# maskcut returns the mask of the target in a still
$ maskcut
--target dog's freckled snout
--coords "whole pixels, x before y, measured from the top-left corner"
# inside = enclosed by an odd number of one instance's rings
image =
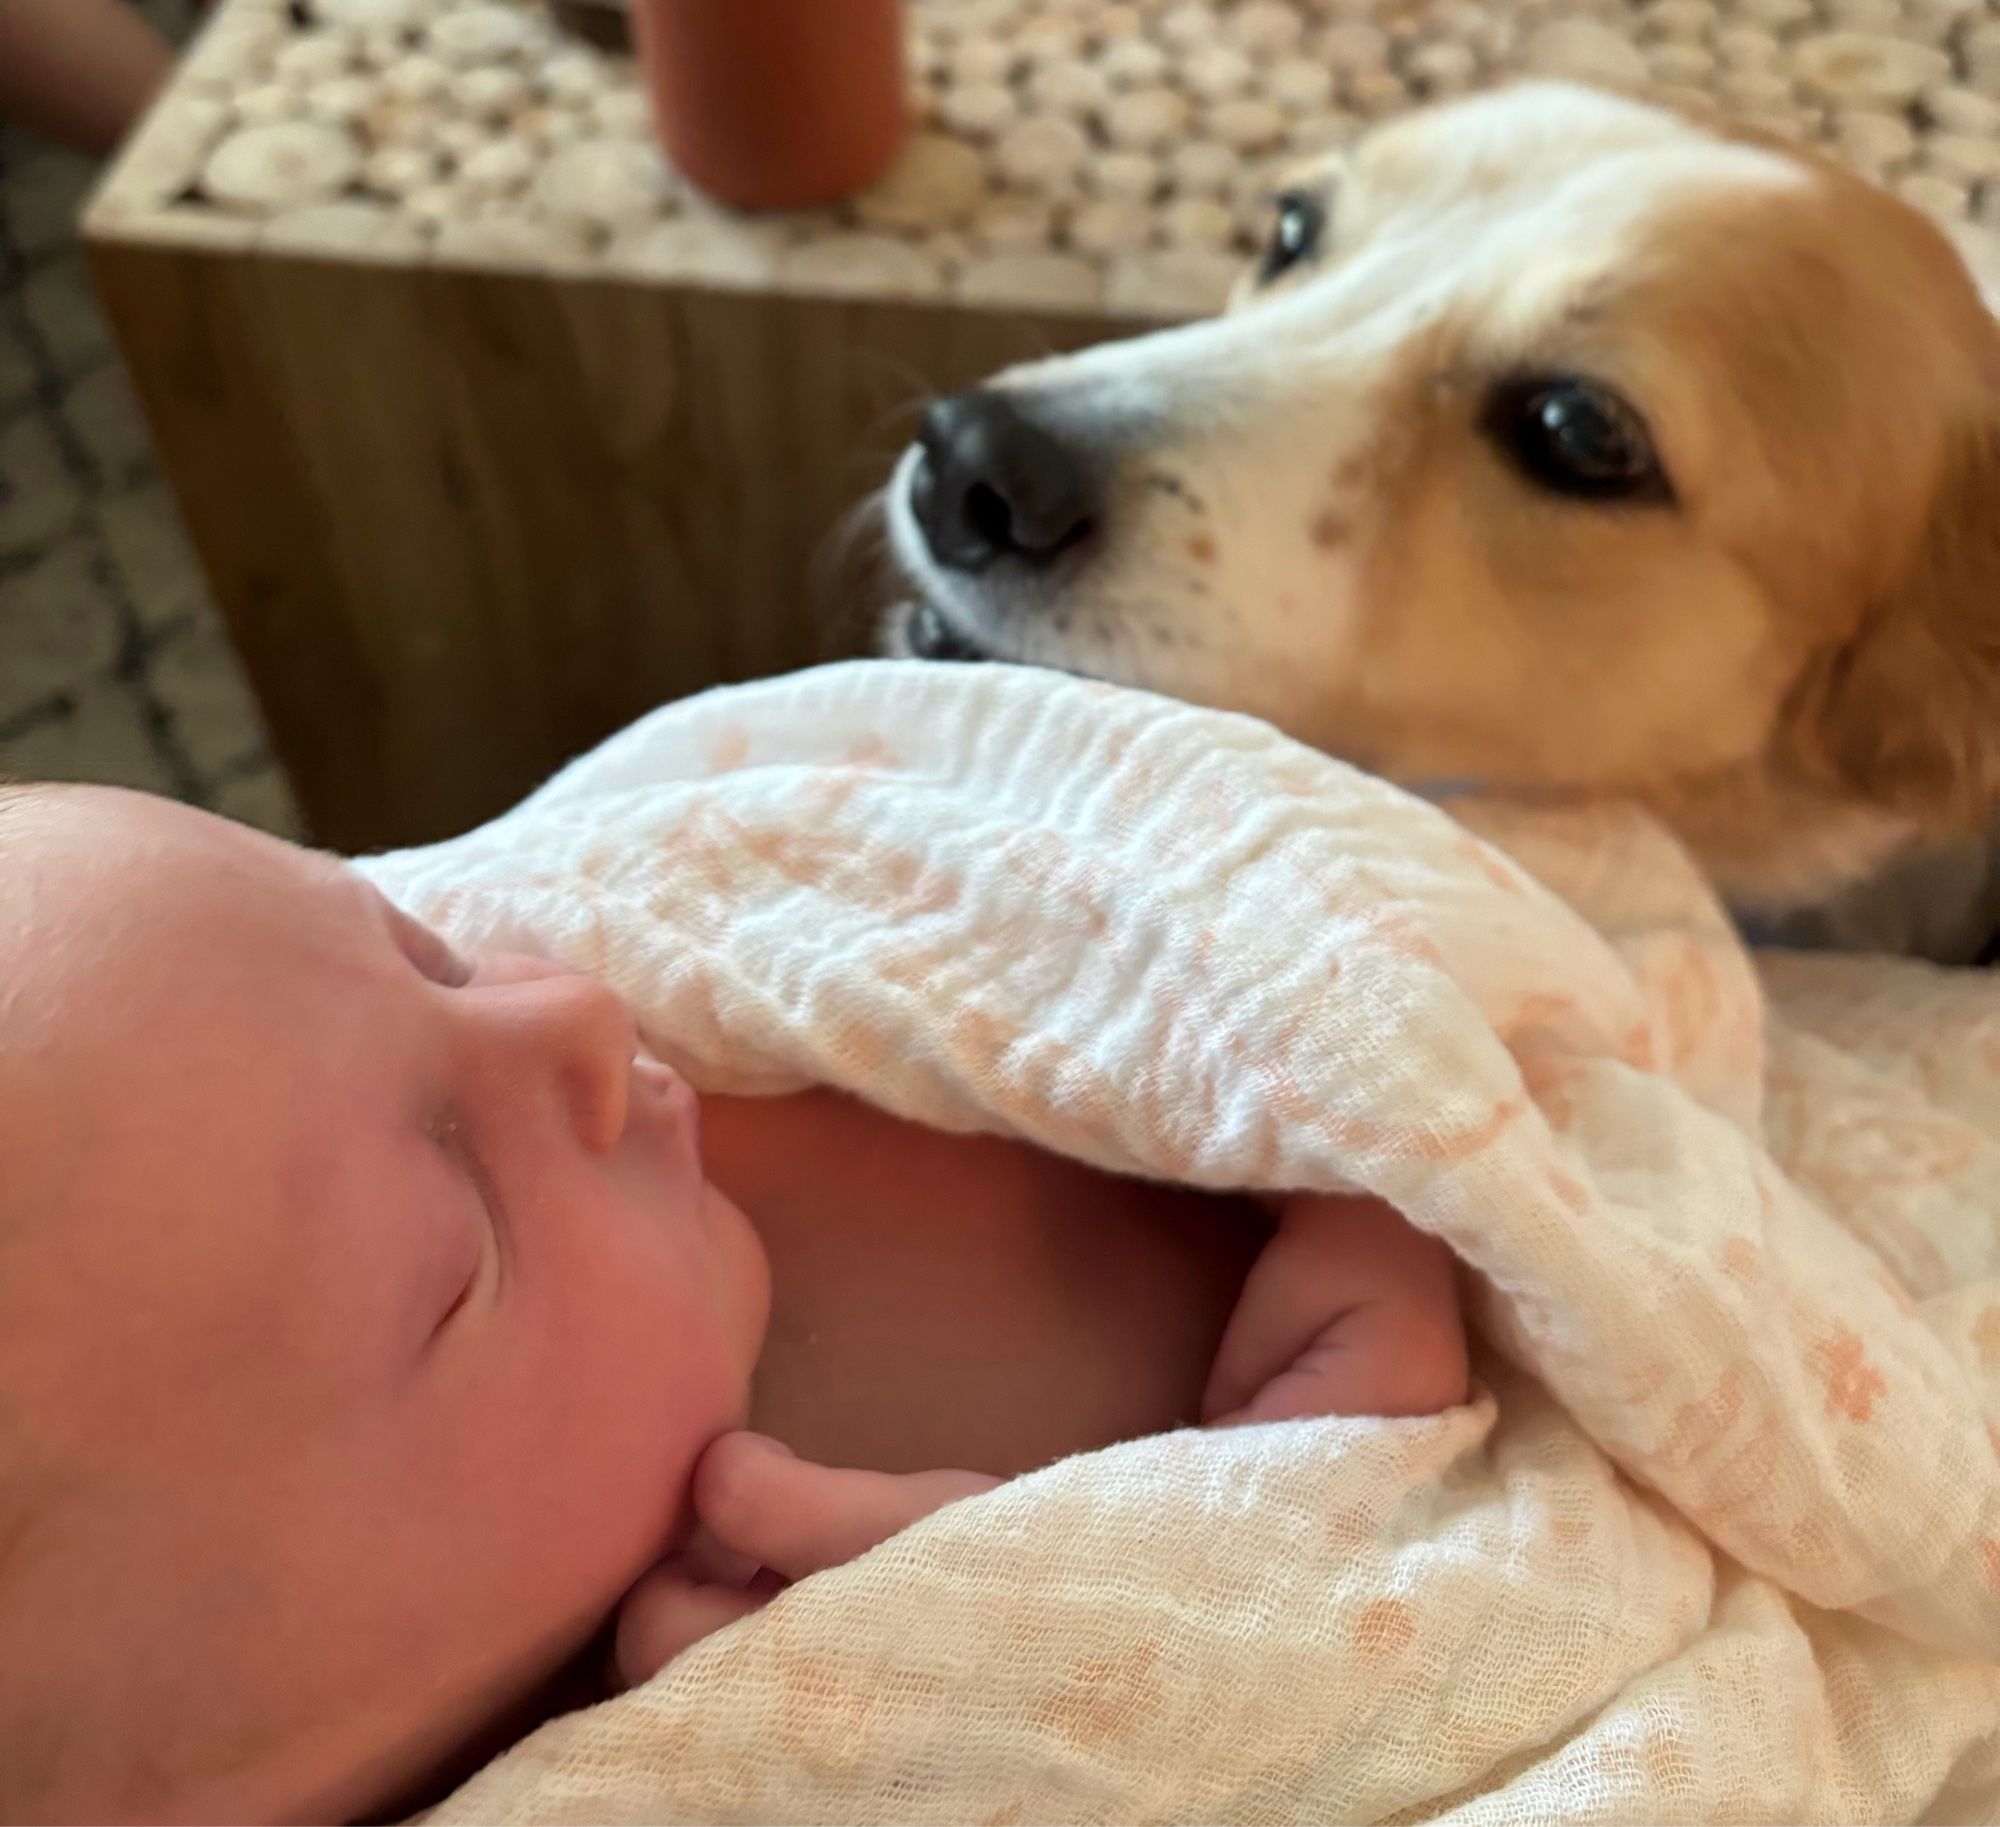
[[[998,389],[979,389],[939,399],[925,413],[918,440],[922,454],[910,481],[910,506],[932,556],[943,567],[976,573],[1007,557],[1041,567],[1079,544],[1095,527],[1102,508],[1095,466],[1072,442],[1036,419],[1013,398]]]

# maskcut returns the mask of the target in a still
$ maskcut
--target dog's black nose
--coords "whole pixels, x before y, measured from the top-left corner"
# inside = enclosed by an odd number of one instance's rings
[[[922,456],[912,479],[911,505],[933,558],[943,567],[977,572],[1006,556],[1039,566],[1048,563],[1088,534],[1098,508],[1092,474],[1073,446],[1028,416],[1003,390],[979,389],[938,399],[926,412],[918,435]]]

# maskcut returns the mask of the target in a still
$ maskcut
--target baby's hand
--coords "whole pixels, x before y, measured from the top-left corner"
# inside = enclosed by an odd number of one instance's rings
[[[1411,1416],[1433,1413],[1463,1402],[1468,1397],[1468,1356],[1454,1260],[1443,1243],[1417,1230],[1381,1200],[1361,1195],[1300,1195],[1287,1196],[1278,1206],[1278,1230],[1252,1267],[1215,1357],[1203,1403],[1203,1420],[1220,1425],[1335,1415]]]
[[[624,1602],[617,1625],[616,1672],[622,1686],[637,1686],[696,1641],[757,1610],[788,1583],[853,1559],[947,1504],[995,1488],[1000,1480],[977,1473],[942,1471],[900,1475],[824,1467],[798,1458],[775,1439],[737,1431],[715,1440],[695,1466],[692,1496],[702,1535],[693,1548],[664,1560],[641,1580]]]
[[[753,1567],[735,1579],[718,1573],[715,1557],[703,1549],[692,1549],[659,1561],[626,1596],[618,1612],[613,1655],[613,1685],[621,1691],[641,1684],[698,1641],[761,1608],[784,1583]]]

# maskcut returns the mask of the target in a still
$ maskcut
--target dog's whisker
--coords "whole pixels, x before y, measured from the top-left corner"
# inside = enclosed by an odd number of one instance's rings
[[[861,651],[872,644],[873,633],[894,595],[895,568],[890,555],[884,489],[876,489],[844,512],[810,554],[806,581],[807,599],[816,611],[815,621],[822,631],[824,657]]]

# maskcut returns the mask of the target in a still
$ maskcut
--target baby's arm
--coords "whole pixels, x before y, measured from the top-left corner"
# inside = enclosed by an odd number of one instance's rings
[[[993,1489],[1001,1480],[981,1474],[948,1470],[902,1475],[824,1467],[798,1458],[780,1443],[762,1435],[737,1431],[713,1442],[695,1468],[692,1496],[705,1540],[655,1567],[627,1597],[617,1622],[616,1671],[621,1686],[636,1686],[703,1637],[755,1611],[790,1582],[850,1561],[949,1503]]]
[[[1202,1406],[1205,1421],[1224,1424],[1336,1415],[1412,1416],[1433,1413],[1467,1400],[1467,1346],[1453,1257],[1443,1243],[1417,1230],[1383,1201],[1368,1196],[1299,1194],[1277,1204],[1278,1229],[1250,1271],[1217,1353]]]

